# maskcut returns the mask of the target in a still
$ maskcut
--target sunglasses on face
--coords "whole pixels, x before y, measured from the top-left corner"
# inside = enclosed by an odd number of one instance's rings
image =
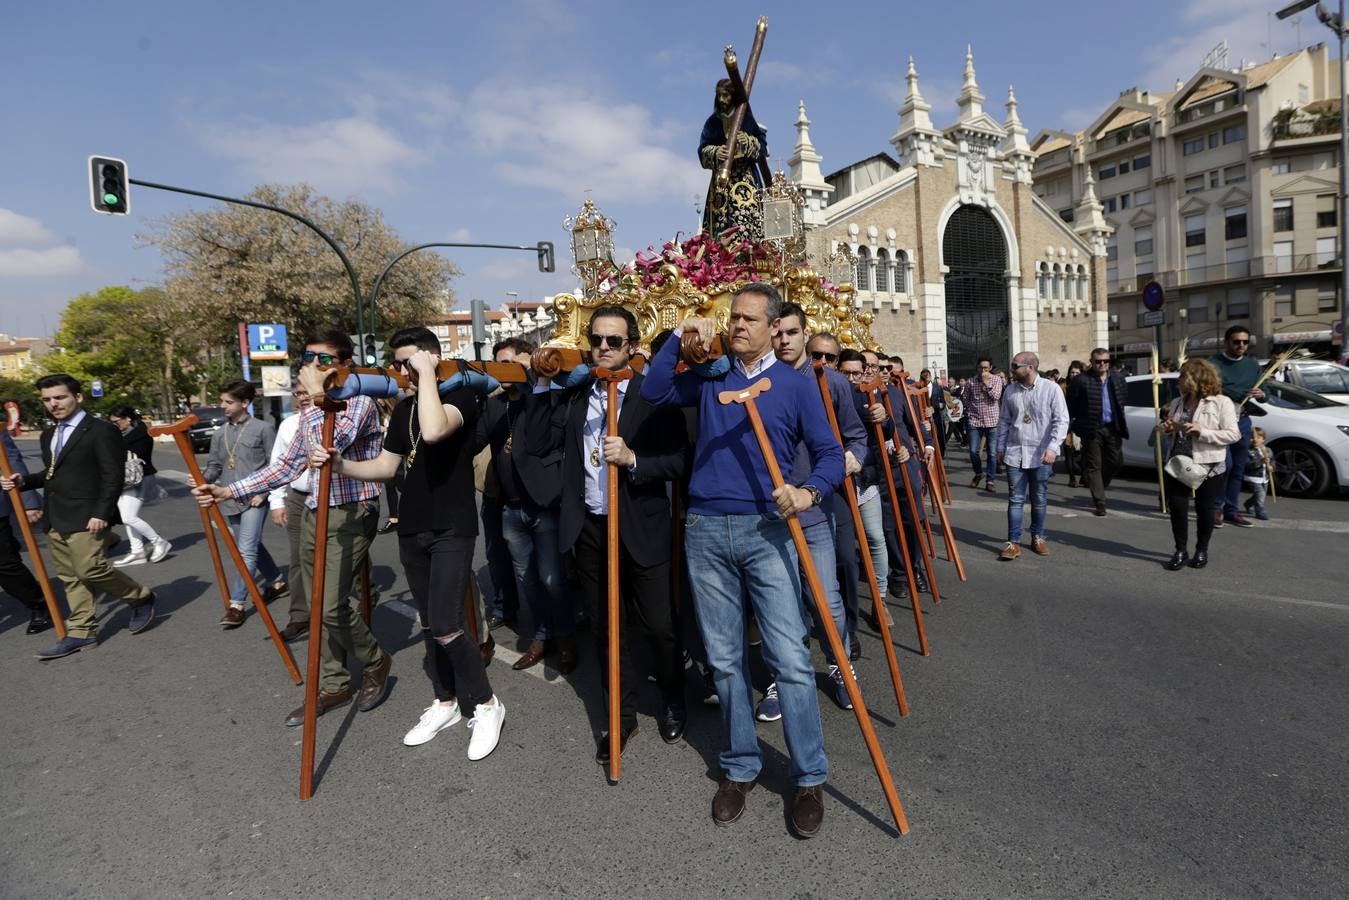
[[[1018,364],[1014,363],[1010,366],[1013,370],[1022,369],[1027,369],[1032,367],[1031,364],[1026,363]]]
[[[1104,364],[1108,364],[1111,362],[1111,358],[1099,358],[1091,360],[1094,365]]]
[[[619,335],[590,335],[588,339],[591,349],[598,349],[602,346],[606,346],[610,349],[617,349],[623,346],[627,342],[627,338]]]
[[[405,370],[410,370],[410,364],[408,360],[393,359],[391,363],[392,368],[399,371]]]
[[[327,353],[317,353],[313,351],[305,350],[302,354],[301,360],[305,364],[311,364],[316,358],[321,366],[332,366],[338,361],[335,355]]]
[[[1230,340],[1230,343],[1237,345],[1248,345],[1252,342],[1248,339],[1234,339],[1236,338]]]
[[[818,361],[822,360],[829,363],[836,363],[838,358],[838,354],[821,351],[811,351],[811,356],[813,360]]]

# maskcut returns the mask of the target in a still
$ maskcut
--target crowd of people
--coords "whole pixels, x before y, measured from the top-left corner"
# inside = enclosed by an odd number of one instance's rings
[[[867,553],[882,597],[929,591],[919,540],[926,491],[937,476],[933,458],[948,441],[967,444],[974,474],[970,487],[991,491],[1005,471],[1009,495],[1006,561],[1019,557],[1025,501],[1031,502],[1030,550],[1046,555],[1047,482],[1071,431],[1099,515],[1126,435],[1121,382],[1102,348],[1064,386],[1041,374],[1035,353],[1017,353],[1005,375],[988,359],[952,389],[924,372],[910,380],[900,357],[846,348],[830,333],[809,333],[808,315],[767,285],[751,283],[731,301],[725,356],[690,365],[680,359],[686,342],[713,351],[716,324],[696,317],[657,337],[639,367],[639,325],[630,311],[613,305],[595,309],[587,326],[588,364],[548,378],[530,367],[532,346],[513,338],[492,347],[495,362],[522,364],[522,377],[489,394],[474,382],[439,376],[440,342],[427,328],[406,328],[391,336],[392,365],[409,387],[384,411],[368,396],[348,397],[325,444],[319,404],[329,370],[352,364],[352,342],[338,329],[307,335],[293,389],[297,410],[277,428],[249,414],[253,385],[234,380],[219,390],[227,421],[214,436],[195,499],[223,507],[249,572],[269,602],[290,591],[287,642],[307,635],[315,545],[326,546],[318,715],[353,702],[365,712],[389,696],[392,659],[351,603],[378,529],[380,487],[396,479],[402,490],[390,523],[423,636],[430,703],[402,740],[420,746],[466,718],[469,759],[480,760],[497,748],[507,711],[487,675],[493,640],[474,640],[464,597],[471,590],[477,535],[482,532],[489,576],[487,629],[513,628],[522,640],[517,671],[551,662],[565,676],[578,665],[578,618],[588,618],[607,698],[609,666],[622,672],[618,740],[599,729],[594,759],[604,765],[638,733],[639,659],[661,693],[655,727],[663,742],[678,742],[687,724],[685,668],[697,668],[701,703],[720,708],[725,742],[711,815],[719,826],[739,820],[763,763],[754,723],[782,720],[796,791],[789,816],[794,833],[810,837],[822,827],[827,767],[809,640],[818,640],[828,667],[825,695],[843,709],[852,707],[844,673],[860,655],[860,553]],[[23,490],[28,521],[47,521],[48,545],[70,609],[64,638],[37,655],[51,661],[98,645],[93,597],[104,590],[131,605],[131,634],[144,632],[155,618],[155,594],[126,574],[134,566],[161,561],[172,548],[140,515],[141,503],[158,496],[148,434],[133,410],[119,408],[107,422],[85,413],[80,383],[67,375],[48,375],[36,384],[54,425],[41,434],[42,472],[28,473],[7,434],[4,439],[15,474],[0,486]],[[1166,475],[1177,549],[1166,568],[1203,567],[1212,527],[1242,515],[1217,506],[1253,474],[1240,443],[1251,431],[1234,400],[1259,395],[1240,329],[1233,329],[1222,368],[1195,358],[1180,368],[1180,394],[1157,431],[1169,458],[1206,470],[1194,493],[1200,523],[1195,553],[1186,554],[1189,469]],[[30,634],[50,627],[40,588],[22,562],[12,534],[0,544],[0,586],[31,609]],[[744,407],[726,399],[754,392],[766,440],[786,483],[775,488]],[[609,553],[617,552],[621,597],[617,660],[609,657]],[[221,627],[243,625],[254,586],[235,578]],[[786,520],[798,518],[823,597],[813,599]],[[286,533],[289,563],[285,578],[260,539],[268,518]],[[130,550],[112,563],[105,555],[107,531],[126,523]],[[609,375],[616,372],[617,436],[608,434]],[[756,686],[751,676],[750,653],[761,655],[770,680]],[[318,497],[317,471],[331,466],[330,494]],[[849,659],[835,657],[824,634],[831,625]],[[619,543],[610,548],[607,525],[617,508]],[[318,505],[328,506],[326,533],[318,533]],[[285,716],[289,727],[303,723],[304,706]],[[849,502],[856,501],[863,533],[855,532]]]

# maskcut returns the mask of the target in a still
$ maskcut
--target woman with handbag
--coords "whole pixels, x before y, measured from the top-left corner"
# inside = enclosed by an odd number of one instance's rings
[[[1204,568],[1208,560],[1208,544],[1214,528],[1213,510],[1224,493],[1227,445],[1235,443],[1240,437],[1235,406],[1222,392],[1221,376],[1213,365],[1204,359],[1191,358],[1181,367],[1178,382],[1180,396],[1171,402],[1164,419],[1156,429],[1167,437],[1164,483],[1175,545],[1175,553],[1163,566],[1170,571],[1177,571],[1187,564],[1192,568]],[[1192,492],[1196,500],[1197,538],[1194,557],[1187,556],[1189,503]]]
[[[118,512],[127,531],[130,549],[126,555],[115,560],[111,565],[118,567],[161,562],[171,550],[170,542],[162,538],[140,515],[142,504],[163,497],[163,491],[155,478],[156,470],[152,462],[153,442],[143,421],[132,406],[121,406],[114,409],[108,419],[120,429],[127,452],[127,476],[124,480],[124,489],[118,499]]]
[[[1085,481],[1080,480],[1082,475],[1082,462],[1080,454],[1081,442],[1080,437],[1070,431],[1062,445],[1062,455],[1069,488],[1076,488],[1080,485],[1085,486]],[[1069,384],[1084,371],[1085,364],[1079,360],[1073,360],[1069,365],[1066,378],[1060,384],[1066,396]]]

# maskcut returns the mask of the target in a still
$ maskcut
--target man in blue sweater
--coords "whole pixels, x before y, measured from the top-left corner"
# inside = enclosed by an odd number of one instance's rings
[[[667,341],[650,365],[639,392],[649,403],[699,407],[699,428],[690,478],[685,547],[699,625],[720,704],[729,746],[719,755],[724,776],[713,800],[713,821],[722,826],[739,820],[762,767],[745,647],[744,595],[752,604],[762,637],[765,662],[776,675],[787,745],[791,755],[790,776],[797,786],[791,820],[797,835],[812,837],[821,827],[827,766],[810,652],[802,643],[808,629],[802,612],[799,562],[785,518],[824,504],[843,479],[843,450],[833,436],[815,385],[776,361],[771,343],[781,315],[782,299],[772,286],[754,283],[743,288],[732,301],[729,320],[731,365],[724,373],[705,378],[691,371],[676,375],[680,341]],[[744,405],[720,403],[719,393],[744,390],[766,377],[773,385],[755,401],[780,470],[791,472],[797,444],[804,440],[814,464],[804,482],[773,488]],[[675,334],[694,333],[710,349],[717,326],[712,319],[692,318],[683,322]]]
[[[1255,386],[1262,373],[1259,363],[1248,354],[1251,343],[1251,333],[1245,325],[1232,325],[1226,330],[1223,351],[1209,359],[1221,374],[1223,394],[1233,401],[1239,412],[1239,440],[1227,447],[1225,495],[1220,509],[1214,510],[1215,528],[1227,523],[1242,527],[1252,527],[1253,523],[1241,511],[1239,505],[1244,468],[1244,461],[1248,458],[1252,429],[1249,411],[1243,404],[1248,399],[1264,400],[1264,391]]]

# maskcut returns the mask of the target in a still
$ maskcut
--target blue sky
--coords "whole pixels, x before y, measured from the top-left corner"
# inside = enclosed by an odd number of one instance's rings
[[[1207,49],[1226,38],[1233,64],[1295,49],[1299,32],[1267,15],[1279,5],[1236,0],[1137,0],[1128,4],[1020,3],[656,3],[534,0],[485,4],[444,2],[178,2],[10,3],[4,15],[7,48],[0,58],[0,332],[33,336],[54,330],[67,299],[106,284],[148,285],[163,278],[158,253],[136,241],[152,219],[183,209],[190,198],[133,188],[131,217],[112,219],[90,211],[84,161],[91,152],[127,158],[132,176],[238,196],[260,183],[307,181],[335,198],[355,197],[381,208],[406,241],[557,242],[562,273],[540,276],[530,255],[480,250],[455,252],[459,306],[476,296],[498,306],[512,290],[530,299],[572,288],[561,220],[579,206],[586,189],[618,224],[615,242],[629,253],[696,227],[695,207],[707,182],[693,157],[726,42],[747,54],[758,14],[770,15],[769,34],[754,94],[756,117],[768,128],[774,168],[787,167],[798,100],[805,100],[825,172],[890,148],[908,55],[913,55],[938,128],[952,121],[968,42],[989,110],[1001,120],[1008,83],[1014,83],[1025,127],[1083,128],[1122,89],[1163,89],[1194,72]],[[1300,24],[1303,45],[1329,34],[1308,15]]]

